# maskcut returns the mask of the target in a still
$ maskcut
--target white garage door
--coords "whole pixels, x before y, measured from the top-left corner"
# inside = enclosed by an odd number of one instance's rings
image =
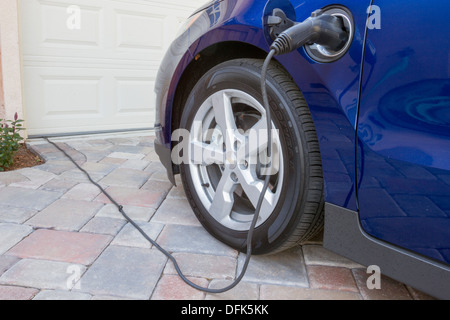
[[[154,125],[154,83],[159,64],[164,54],[185,18],[206,1],[204,0],[20,0],[24,83],[25,115],[29,136],[128,130],[150,128]]]

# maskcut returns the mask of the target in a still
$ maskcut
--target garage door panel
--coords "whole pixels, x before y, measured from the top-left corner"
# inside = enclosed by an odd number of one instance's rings
[[[66,125],[71,123],[75,120],[88,120],[94,117],[100,119],[105,116],[102,108],[105,101],[103,99],[105,87],[105,83],[107,79],[104,74],[90,70],[79,69],[75,70],[71,68],[27,68],[24,73],[25,75],[25,86],[27,89],[27,95],[31,100],[25,101],[27,108],[27,126],[30,130],[41,125],[48,128],[62,124]]]
[[[155,113],[153,105],[154,97],[154,77],[149,77],[148,72],[144,70],[117,70],[81,68],[29,68],[25,71],[26,77],[25,85],[28,89],[26,94],[34,99],[26,101],[27,109],[27,126],[30,136],[46,134],[92,132],[116,130],[143,129],[150,126],[149,122],[154,119]]]
[[[76,56],[96,58],[100,56],[104,58],[115,59],[133,58],[134,51],[130,51],[131,55],[127,57],[123,54],[125,50],[116,50],[121,48],[147,50],[144,54],[151,54],[152,56],[141,56],[140,59],[159,60],[175,36],[184,19],[192,13],[192,6],[186,8],[170,9],[166,6],[140,5],[132,6],[126,2],[91,0],[75,1],[80,9],[80,28],[70,29],[67,25],[71,20],[72,15],[66,11],[75,2],[62,0],[55,2],[51,2],[40,0],[21,0],[21,17],[26,17],[22,22],[23,52],[25,56]]]
[[[102,81],[102,77],[57,77],[43,77],[44,101],[44,117],[59,116],[70,116],[72,119],[78,117],[85,117],[94,115],[101,116],[100,103]]]
[[[68,8],[66,4],[57,3],[41,2],[41,11],[43,28],[42,29],[43,46],[49,45],[72,46],[100,46],[100,24],[102,12],[101,8],[96,8],[84,6],[79,7],[80,11],[79,28],[77,26],[77,19],[71,17],[74,15],[67,12]]]
[[[100,47],[101,31],[101,23],[104,9],[100,6],[77,5],[80,9],[80,28],[70,28],[73,14],[69,13],[68,9],[73,3],[62,1],[28,0],[21,0],[20,5],[21,10],[22,48],[24,54],[38,55],[42,53],[39,49],[69,48],[72,49],[78,46],[91,46]]]
[[[125,115],[133,114],[135,115],[145,113],[152,113],[153,109],[149,102],[154,101],[155,97],[154,91],[148,89],[154,87],[155,83],[155,78],[115,78],[117,99],[117,110],[118,114]]]
[[[29,135],[90,132],[151,128],[154,123],[155,106],[154,87],[157,70],[165,52],[175,36],[184,19],[202,4],[205,0],[190,0],[181,2],[175,0],[153,1],[137,0],[20,0],[23,64],[26,118]],[[77,11],[72,8],[79,8],[79,21],[74,15]]]
[[[121,49],[145,49],[143,50],[151,49],[162,50],[164,45],[163,29],[165,16],[148,13],[149,14],[143,14],[138,12],[122,11],[116,11],[117,25],[117,33],[118,37],[117,42],[117,47]],[[143,30],[147,30],[145,35],[141,34]]]

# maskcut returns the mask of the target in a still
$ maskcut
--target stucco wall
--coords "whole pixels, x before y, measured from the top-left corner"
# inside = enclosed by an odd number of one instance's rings
[[[23,108],[22,79],[20,46],[19,35],[18,0],[0,0],[0,28],[1,68],[3,83],[3,94],[4,106],[0,108],[0,116],[8,119],[12,119],[17,111],[20,119],[25,119]]]
[[[2,65],[1,60],[2,62],[1,55],[1,40],[0,42],[0,119],[4,118],[5,113],[4,102],[3,88],[2,69]]]

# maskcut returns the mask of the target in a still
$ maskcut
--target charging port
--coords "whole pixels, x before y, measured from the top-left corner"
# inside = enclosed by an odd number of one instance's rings
[[[342,21],[344,30],[348,34],[348,38],[344,45],[337,50],[330,49],[316,43],[312,44],[305,45],[305,49],[308,55],[314,60],[318,62],[324,63],[328,63],[333,62],[339,59],[345,55],[349,49],[353,41],[354,33],[354,22],[353,17],[351,13],[347,8],[339,6],[331,6],[323,9],[323,14],[326,14],[340,18]]]
[[[314,11],[311,15],[311,17],[302,22],[291,21],[281,9],[274,9],[272,13],[267,20],[267,24],[270,36],[274,42],[271,47],[276,49],[276,54],[285,54],[304,46],[306,51],[311,58],[317,62],[326,63],[332,62],[341,58],[348,50],[353,40],[354,30],[354,24],[351,12],[346,8],[339,6],[330,6]]]

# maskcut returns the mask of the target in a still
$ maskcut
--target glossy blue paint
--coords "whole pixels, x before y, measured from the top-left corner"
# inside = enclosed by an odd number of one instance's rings
[[[156,101],[157,109],[156,124],[161,126],[162,130],[160,136],[160,141],[165,147],[170,148],[171,144],[171,137],[172,129],[171,124],[173,101],[178,84],[185,70],[194,59],[195,55],[199,53],[204,49],[211,45],[225,41],[236,41],[248,43],[253,42],[258,42],[258,36],[260,40],[260,44],[265,44],[261,37],[262,33],[261,29],[262,21],[256,21],[253,15],[245,17],[236,14],[236,12],[246,13],[257,12],[261,14],[264,3],[260,1],[247,1],[228,0],[212,2],[210,7],[200,12],[199,16],[194,15],[195,19],[192,21],[191,25],[174,40],[166,54],[161,64],[156,81],[155,91],[157,96]]]
[[[449,60],[450,44],[448,40],[450,2],[441,0],[432,2],[421,0],[410,2],[396,2],[385,0],[377,0],[373,2],[381,9],[381,29],[368,30],[367,41],[373,48],[374,58],[365,61],[358,129],[359,179],[358,196],[362,228],[372,236],[443,262],[450,263],[450,71]]]
[[[327,202],[355,210],[357,206],[355,192],[355,136],[357,101],[366,17],[366,11],[370,1],[347,1],[342,1],[355,15],[356,32],[353,44],[348,54],[338,62],[331,64],[319,64],[310,59],[302,49],[287,55],[278,57],[278,61],[288,70],[303,93],[312,113],[319,137],[324,165],[325,186]],[[171,121],[173,100],[178,83],[184,71],[195,56],[216,43],[227,41],[244,42],[267,52],[270,44],[267,30],[263,26],[264,19],[275,8],[281,8],[287,12],[291,19],[302,21],[310,16],[312,11],[329,4],[329,0],[309,1],[298,1],[276,0],[266,3],[262,1],[242,1],[231,0],[218,3],[211,9],[204,12],[204,17],[197,20],[188,32],[177,39],[171,47],[163,63],[157,83],[169,83],[161,78],[171,79],[171,83],[165,87],[167,100],[163,102],[164,93],[157,93],[161,107],[160,120],[162,127],[162,143],[170,148]],[[203,30],[203,34],[198,37],[198,30]],[[213,11],[214,19],[210,20]]]
[[[450,6],[445,0],[404,2],[374,0],[381,10],[381,29],[371,29],[366,32],[367,12],[372,0],[341,0],[337,2],[353,12],[355,23],[355,36],[349,52],[340,60],[329,64],[316,63],[308,57],[303,48],[277,59],[291,75],[304,95],[313,116],[321,148],[327,202],[355,211],[359,210],[362,228],[372,236],[442,262],[450,263],[450,79],[448,31],[450,27],[447,16]],[[196,56],[213,45],[222,42],[246,43],[266,53],[271,42],[263,22],[273,8],[281,8],[293,19],[301,21],[307,18],[313,10],[332,4],[330,0],[273,0],[269,1],[251,0],[223,0],[204,10],[190,28],[173,42],[161,66],[157,81],[157,96],[158,116],[156,121],[160,126],[158,140],[165,152],[170,153],[174,96],[183,73]]]
[[[322,155],[323,169],[325,184],[325,198],[327,202],[353,210],[357,209],[355,186],[355,131],[359,88],[367,11],[370,1],[341,1],[340,5],[344,6],[352,12],[355,22],[355,33],[353,42],[348,53],[340,60],[330,64],[317,63],[310,59],[303,47],[294,53],[284,56],[277,58],[290,73],[304,95],[312,114],[319,140]],[[331,1],[323,0],[317,1],[292,1],[298,22],[303,21],[315,10],[329,5]]]

